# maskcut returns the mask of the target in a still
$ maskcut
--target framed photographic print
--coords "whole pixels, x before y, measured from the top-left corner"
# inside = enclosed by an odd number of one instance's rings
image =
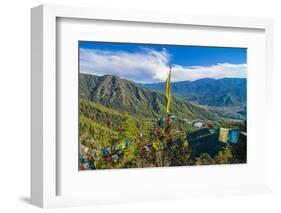
[[[271,20],[264,19],[152,13],[137,11],[117,11],[86,8],[44,5],[32,9],[32,148],[32,168],[31,193],[32,203],[42,207],[85,205],[102,203],[135,202],[146,200],[161,200],[203,196],[263,193],[270,191],[270,167],[266,148],[270,142],[270,112],[272,101],[270,93],[273,75],[272,50],[273,45],[272,36],[273,25]]]

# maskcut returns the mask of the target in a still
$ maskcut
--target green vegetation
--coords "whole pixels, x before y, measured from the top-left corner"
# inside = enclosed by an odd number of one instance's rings
[[[195,164],[198,165],[210,165],[215,164],[215,160],[208,154],[207,153],[203,153],[199,156],[201,157],[196,158]]]
[[[218,79],[205,78],[193,81],[188,81],[172,82],[172,94],[184,98],[185,100],[192,101],[201,105],[216,106],[240,106],[246,104],[246,92],[247,80],[244,78],[226,78]],[[159,83],[143,84],[146,88],[163,93],[165,92],[164,81]]]
[[[88,100],[116,110],[120,112],[127,112],[133,115],[137,115],[148,118],[156,119],[166,114],[165,110],[166,100],[165,96],[161,93],[149,90],[134,82],[119,78],[120,77],[106,75],[101,77],[92,75],[80,74],[80,98]],[[203,108],[188,102],[184,100],[173,96],[171,106],[171,113],[183,118],[196,119],[202,119],[216,121],[223,120],[215,114],[210,112]]]
[[[215,114],[210,112],[203,108],[188,102],[179,98],[172,97],[171,110],[171,114],[175,116],[169,123],[165,107],[166,100],[164,95],[149,90],[133,82],[122,79],[112,76],[105,76],[99,77],[90,75],[80,74],[80,101],[79,110],[80,122],[79,129],[80,151],[80,169],[93,169],[132,168],[195,165],[223,164],[228,163],[246,163],[246,138],[240,137],[239,142],[233,145],[229,145],[218,141],[218,133],[215,127],[211,132],[209,127],[199,128],[193,127],[189,121],[197,119],[200,119],[215,126],[228,127],[237,127],[246,132],[246,123],[233,121],[224,119]],[[94,163],[86,168],[84,166],[84,159]]]
[[[223,150],[219,151],[219,152],[215,158],[215,162],[218,164],[227,164],[231,163],[231,161],[233,157],[231,150],[231,147],[228,145],[224,147]]]
[[[246,94],[247,80],[244,78],[232,78],[214,79],[207,78],[194,81],[190,81],[172,82],[172,92],[173,96],[177,96],[196,104],[203,105],[210,111],[220,115],[226,118],[241,120],[246,118]],[[159,83],[145,84],[143,86],[149,89],[163,93],[165,92],[164,81]]]

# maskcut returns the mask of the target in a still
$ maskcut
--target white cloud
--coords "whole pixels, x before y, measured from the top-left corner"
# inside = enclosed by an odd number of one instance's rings
[[[168,73],[171,56],[165,48],[159,51],[147,48],[143,48],[138,52],[112,51],[104,51],[92,49],[82,49],[80,51],[80,71],[83,73],[88,73],[98,75],[108,74],[113,75],[139,82],[153,82],[164,81],[166,78]],[[184,67],[184,66],[175,64],[172,71],[172,81],[195,80],[203,78],[215,78],[217,79],[227,77],[246,77],[247,69],[247,64],[238,64],[220,63],[210,66],[192,66]]]
[[[184,67],[176,65],[175,66],[173,70],[173,80],[175,81],[179,81],[180,79],[189,80],[195,80],[203,78],[214,78],[216,79],[229,77],[246,78],[247,72],[247,65],[245,64],[234,64],[224,63],[220,63],[215,65],[209,66],[198,66]]]

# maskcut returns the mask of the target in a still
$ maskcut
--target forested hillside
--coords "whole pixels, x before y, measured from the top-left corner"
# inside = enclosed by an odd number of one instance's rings
[[[103,76],[99,76],[80,74],[79,88],[80,98],[79,112],[80,120],[79,131],[80,153],[80,169],[140,168],[147,167],[155,167],[230,163],[242,163],[246,161],[245,154],[246,145],[244,140],[240,137],[241,142],[237,145],[231,145],[224,143],[218,141],[218,126],[233,127],[244,124],[240,122],[236,123],[223,119],[215,114],[203,108],[190,103],[180,98],[172,97],[171,113],[167,114],[165,110],[166,97],[159,92],[148,89],[134,82],[108,75]],[[195,127],[192,122],[199,120],[205,124],[202,128]]]
[[[126,112],[152,118],[158,118],[165,114],[165,108],[166,100],[164,95],[158,92],[149,90],[134,82],[119,78],[120,77],[107,75],[101,77],[92,75],[80,74],[80,98],[82,98],[117,110],[121,112]],[[184,118],[195,119],[220,120],[219,116],[210,112],[203,108],[195,105],[176,97],[172,97],[171,113]]]
[[[177,96],[182,98],[193,103],[206,106],[207,109],[220,115],[228,118],[241,119],[245,119],[246,115],[246,93],[247,83],[246,79],[242,78],[229,78],[215,79],[206,78],[193,81],[188,81],[172,82],[172,92],[174,96]],[[161,83],[143,84],[143,86],[149,89],[163,93],[165,92],[165,82],[159,82]]]

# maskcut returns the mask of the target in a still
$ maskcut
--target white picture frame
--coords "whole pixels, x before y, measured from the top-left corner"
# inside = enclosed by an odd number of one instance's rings
[[[127,202],[136,202],[146,200],[156,200],[175,199],[189,197],[242,194],[262,193],[270,191],[270,161],[266,161],[266,165],[261,172],[266,173],[266,178],[258,184],[222,185],[218,187],[200,187],[200,184],[195,184],[195,188],[187,190],[184,186],[182,190],[176,187],[161,191],[161,190],[151,192],[149,196],[142,194],[130,195],[124,199],[120,196],[112,197],[101,196],[100,199],[96,196],[58,195],[58,172],[57,159],[59,158],[56,145],[57,137],[57,91],[58,85],[56,69],[57,71],[57,22],[58,18],[74,19],[103,20],[124,22],[147,23],[166,25],[170,26],[175,25],[183,26],[187,25],[207,27],[220,27],[228,29],[254,29],[264,31],[265,37],[265,66],[264,73],[266,78],[264,80],[266,86],[264,90],[266,97],[266,101],[265,106],[268,112],[265,116],[266,122],[270,121],[273,102],[271,93],[273,78],[273,21],[269,19],[246,18],[236,17],[223,17],[166,13],[156,13],[141,11],[127,11],[96,8],[89,8],[69,6],[42,5],[31,9],[31,56],[32,60],[31,65],[31,135],[31,200],[33,204],[44,208],[51,207],[86,205],[104,203]],[[266,148],[270,142],[270,134],[266,134]],[[264,156],[268,159],[270,153],[266,152]],[[145,175],[150,175],[148,170]],[[267,124],[266,129],[270,131]],[[170,172],[176,171],[176,168]]]

